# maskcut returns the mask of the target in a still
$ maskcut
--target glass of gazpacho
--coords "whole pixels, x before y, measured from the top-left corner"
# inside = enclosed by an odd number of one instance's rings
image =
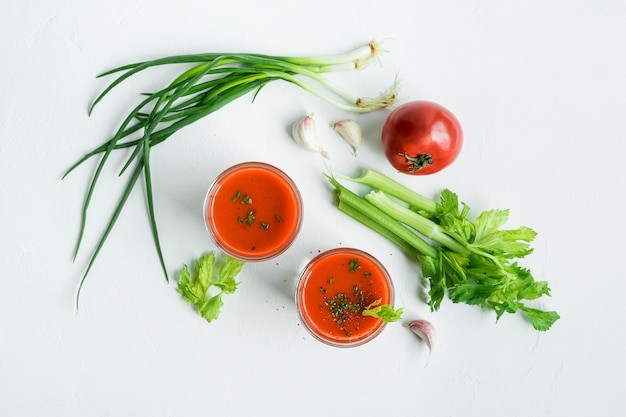
[[[363,310],[373,305],[387,304],[394,305],[394,290],[390,276],[382,264],[370,254],[354,248],[337,248],[322,253],[310,261],[300,274],[296,287],[296,305],[302,322],[307,330],[317,339],[329,345],[339,347],[352,347],[361,345],[373,339],[383,330],[386,324],[382,319],[363,315]]]
[[[290,177],[278,168],[262,162],[245,162],[232,166],[219,174],[208,190],[204,206],[204,219],[207,230],[214,243],[223,251],[234,258],[246,261],[264,261],[280,255],[291,246],[299,232],[302,223],[303,209],[302,199],[297,187]]]

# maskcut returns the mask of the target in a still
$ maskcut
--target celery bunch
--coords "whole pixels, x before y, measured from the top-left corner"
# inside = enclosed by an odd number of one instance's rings
[[[432,311],[438,310],[446,293],[453,302],[480,306],[495,311],[497,321],[505,313],[521,312],[527,315],[535,329],[541,331],[548,330],[560,317],[556,311],[545,311],[530,307],[524,301],[551,295],[548,283],[544,281],[536,281],[529,270],[520,266],[517,261],[533,252],[530,242],[537,236],[534,230],[525,226],[512,230],[500,229],[508,219],[508,210],[491,210],[483,212],[473,220],[468,217],[470,209],[466,204],[459,204],[458,196],[448,189],[442,191],[439,203],[425,197],[375,170],[365,170],[360,177],[349,180],[370,186],[373,190],[361,197],[340,184],[334,177],[328,176],[339,202],[338,209],[387,238],[420,262],[422,275],[429,280],[429,305]],[[426,238],[435,243],[426,242]]]

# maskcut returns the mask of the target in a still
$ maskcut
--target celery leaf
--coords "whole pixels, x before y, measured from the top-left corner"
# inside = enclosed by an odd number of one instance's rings
[[[213,275],[213,270],[215,262],[215,256],[213,252],[204,255],[196,261],[195,266],[195,270],[194,272],[196,281],[201,285],[205,292],[210,286]]]
[[[183,269],[179,275],[178,286],[177,290],[180,293],[184,300],[191,304],[195,305],[203,302],[205,297],[206,289],[201,286],[196,280],[191,278],[191,275],[186,264]]]
[[[494,310],[498,319],[505,313],[514,313],[521,310],[527,314],[536,330],[547,330],[559,317],[556,312],[546,312],[525,307],[521,300],[533,300],[545,295],[550,296],[550,290],[546,281],[536,281],[528,269],[522,267],[514,260],[523,258],[533,252],[531,245],[537,234],[533,229],[523,226],[516,229],[502,229],[509,217],[509,210],[488,210],[481,213],[472,221],[468,217],[470,209],[465,203],[460,204],[456,194],[446,189],[441,192],[440,201],[437,205],[437,213],[432,220],[444,229],[445,233],[463,245],[469,253],[465,259],[462,254],[443,248],[439,259],[422,263],[422,273],[431,280],[430,303],[431,309],[437,309],[446,290],[451,300],[455,303],[461,302],[473,305],[478,305]],[[455,262],[459,258],[467,261]]]
[[[521,309],[526,312],[530,319],[534,328],[539,331],[547,331],[552,325],[555,322],[560,318],[559,314],[555,311],[544,311],[524,306],[522,306]]]
[[[216,295],[207,299],[200,305],[198,309],[198,313],[210,323],[212,321],[218,318],[220,313],[220,309],[224,304],[222,300],[222,291]]]
[[[403,312],[403,308],[395,309],[391,305],[387,304],[383,304],[376,307],[362,310],[362,316],[368,316],[377,318],[381,319],[386,322],[394,322],[400,320]]]
[[[239,273],[243,267],[244,263],[245,262],[229,257],[226,262],[221,265],[219,269],[219,281],[215,282],[215,285],[219,287],[223,291],[229,294],[234,293],[237,288],[238,284],[235,280],[235,278]]]
[[[222,299],[223,294],[233,294],[236,290],[239,283],[234,280],[243,267],[244,262],[229,257],[219,266],[217,274],[215,273],[216,265],[216,259],[214,253],[210,252],[196,260],[193,274],[190,273],[189,269],[186,264],[179,274],[177,291],[180,293],[184,300],[193,305],[198,309],[198,313],[209,322],[219,318],[220,310],[224,303]],[[209,297],[208,292],[211,287],[219,288],[219,292]]]

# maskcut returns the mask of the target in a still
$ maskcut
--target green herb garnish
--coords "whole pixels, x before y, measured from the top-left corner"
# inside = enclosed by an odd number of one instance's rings
[[[356,258],[350,260],[348,266],[350,272],[354,272],[358,270],[361,267]]]
[[[403,308],[395,309],[391,305],[387,304],[380,304],[381,300],[377,300],[369,306],[365,308],[362,312],[362,316],[368,316],[377,318],[381,319],[386,322],[395,322],[400,320],[403,312]]]
[[[245,220],[249,226],[253,226],[252,225],[255,219],[254,212],[253,210],[250,210],[246,219]]]
[[[326,301],[326,305],[327,304],[332,315],[337,318],[341,318],[345,314],[349,312],[358,312],[361,308],[360,303],[351,303],[346,293],[339,293],[332,298]]]

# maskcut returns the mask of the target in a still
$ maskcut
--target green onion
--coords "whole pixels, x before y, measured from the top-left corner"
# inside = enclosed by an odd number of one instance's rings
[[[291,83],[341,110],[359,113],[370,112],[393,105],[397,94],[397,85],[395,80],[388,90],[373,98],[360,98],[337,85],[323,75],[329,72],[365,68],[370,62],[375,61],[383,50],[376,41],[345,54],[321,57],[294,57],[239,53],[210,53],[173,56],[121,66],[98,76],[118,75],[97,97],[89,108],[89,114],[108,93],[128,78],[148,69],[168,65],[186,65],[185,69],[170,83],[156,92],[143,94],[144,98],[132,109],[111,138],[87,153],[67,170],[63,178],[86,161],[98,155],[100,159],[89,185],[82,208],[80,227],[74,253],[74,260],[78,255],[85,230],[88,209],[94,194],[98,180],[109,158],[113,152],[132,148],[127,161],[119,173],[123,175],[129,167],[134,166],[121,196],[88,263],[79,285],[76,297],[76,308],[84,282],[108,236],[113,228],[131,192],[142,173],[144,178],[148,213],[154,241],[161,266],[167,281],[168,276],[158,236],[151,178],[150,156],[152,148],[168,139],[181,129],[216,111],[240,97],[252,93],[252,101],[265,85],[276,80]]]

